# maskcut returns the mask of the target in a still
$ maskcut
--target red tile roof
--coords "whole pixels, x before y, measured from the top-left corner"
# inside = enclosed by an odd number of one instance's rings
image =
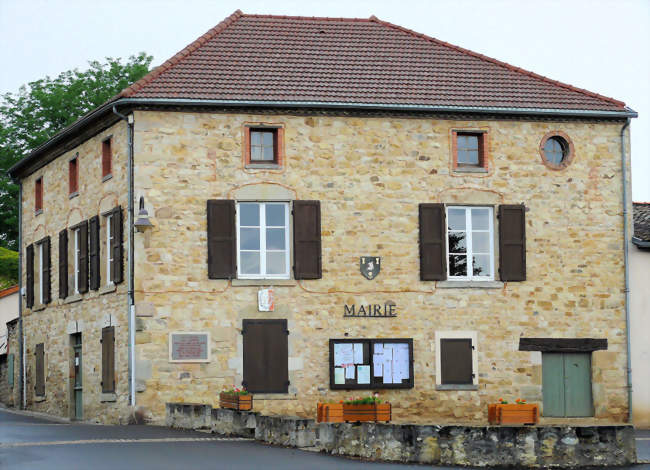
[[[372,17],[363,19],[294,17],[244,14],[239,10],[143,78],[120,93],[119,97],[215,100],[300,102],[468,107],[524,108],[625,111],[623,102],[552,80],[496,60]]]
[[[18,292],[20,286],[16,285],[0,290],[0,298],[2,298],[12,294]]]

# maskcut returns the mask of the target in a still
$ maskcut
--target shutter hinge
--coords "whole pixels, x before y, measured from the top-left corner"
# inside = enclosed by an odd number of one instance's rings
[[[288,387],[290,385],[290,381],[287,381],[286,384]]]
[[[103,381],[101,381],[100,384],[100,386],[104,387],[103,386]]]
[[[242,329],[241,332],[242,335],[244,335],[246,331],[245,329]]]
[[[471,347],[472,350],[475,350],[475,346],[473,344]]]
[[[471,375],[472,378],[475,378],[475,374],[473,372]]]
[[[103,344],[103,339],[98,340],[100,341],[100,344]]]
[[[285,330],[285,332],[288,336],[290,334],[289,330]]]

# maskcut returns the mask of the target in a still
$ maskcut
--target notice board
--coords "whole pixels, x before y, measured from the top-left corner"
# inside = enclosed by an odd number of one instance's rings
[[[329,339],[330,389],[376,389],[383,388],[390,389],[413,388],[414,384],[413,371],[413,339],[350,339]]]

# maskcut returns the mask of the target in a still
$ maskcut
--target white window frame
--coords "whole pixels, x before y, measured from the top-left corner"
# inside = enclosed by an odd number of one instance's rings
[[[461,389],[467,387],[469,385],[478,387],[478,380],[479,376],[478,369],[478,350],[477,331],[435,331],[436,363],[436,386],[451,389]],[[472,384],[442,384],[442,369],[441,340],[443,339],[470,339],[473,347],[472,352],[472,371],[473,375]]]
[[[111,269],[111,264],[113,260],[113,251],[111,247],[111,243],[113,239],[112,226],[112,220],[113,214],[110,214],[105,217],[106,225],[106,273],[107,285],[109,286],[113,285]]]
[[[243,201],[237,201],[236,210],[236,223],[237,275],[238,279],[290,279],[291,272],[290,270],[291,262],[290,239],[290,202],[286,201]],[[260,239],[260,268],[261,274],[245,274],[241,273],[241,264],[240,233],[241,229],[240,224],[240,204],[258,204],[260,209],[259,219]],[[285,254],[285,273],[279,274],[266,274],[266,223],[265,216],[266,212],[264,209],[267,204],[283,204],[285,209]]]
[[[74,239],[74,293],[79,295],[79,268],[80,248],[79,244],[80,228],[73,229]]]
[[[43,277],[44,279],[43,270],[44,265],[43,254],[43,248],[44,242],[38,244],[39,254],[39,304],[43,305],[44,301],[43,292]]]
[[[465,206],[451,205],[446,207],[445,228],[446,247],[447,279],[450,281],[494,281],[495,265],[494,267],[495,249],[494,226],[494,207],[490,206]],[[473,275],[473,247],[471,217],[471,209],[489,209],[489,226],[487,232],[489,233],[490,259],[490,274],[487,276],[477,276]],[[466,225],[465,224],[466,242],[467,268],[467,276],[452,276],[450,272],[449,259],[450,261],[449,240],[449,209],[459,209],[465,211]],[[485,232],[485,230],[479,230]]]

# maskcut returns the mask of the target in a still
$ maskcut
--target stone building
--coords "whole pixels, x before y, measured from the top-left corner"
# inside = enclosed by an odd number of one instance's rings
[[[217,403],[222,388],[243,385],[255,394],[255,409],[270,414],[314,415],[317,402],[376,392],[393,404],[393,419],[415,422],[487,422],[487,404],[501,397],[543,403],[544,420],[589,416],[604,422],[624,422],[628,415],[623,188],[629,184],[628,120],[637,114],[619,101],[558,82],[377,19],[337,19],[246,15],[238,11],[143,78],[51,139],[10,170],[22,186],[22,284],[27,288],[21,316],[26,337],[26,398],[29,409],[106,422],[127,421],[135,406],[152,422],[163,422],[166,402]]]

